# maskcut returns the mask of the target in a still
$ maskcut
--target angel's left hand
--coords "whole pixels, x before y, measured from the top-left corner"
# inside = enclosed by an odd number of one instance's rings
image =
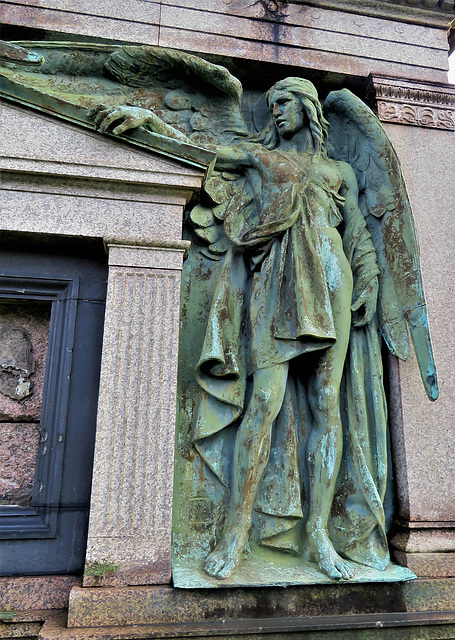
[[[351,306],[352,314],[352,325],[357,328],[365,326],[371,322],[376,311],[379,285],[378,284],[378,278],[376,275],[364,290]]]

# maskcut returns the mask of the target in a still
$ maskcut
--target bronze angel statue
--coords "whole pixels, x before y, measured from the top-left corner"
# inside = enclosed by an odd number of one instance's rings
[[[124,46],[105,54],[103,73],[112,82],[130,89],[116,105],[114,95],[89,114],[97,130],[119,136],[140,129],[214,150],[218,159],[198,202],[187,212],[185,232],[193,242],[183,271],[174,549],[177,563],[185,556],[216,580],[227,580],[240,569],[254,545],[281,551],[306,561],[332,580],[355,579],[358,564],[384,572],[390,562],[386,533],[392,516],[391,463],[382,355],[384,342],[393,356],[408,358],[410,332],[429,399],[435,400],[439,394],[430,340],[414,224],[398,159],[380,122],[362,101],[346,89],[331,92],[322,105],[314,85],[302,77],[289,77],[274,84],[265,95],[269,115],[261,130],[254,126],[255,114],[242,107],[242,86],[227,70],[187,54],[154,48]]]

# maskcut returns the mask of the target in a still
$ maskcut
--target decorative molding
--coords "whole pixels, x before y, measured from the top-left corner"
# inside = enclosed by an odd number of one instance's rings
[[[378,102],[378,116],[381,121],[386,122],[392,122],[409,125],[451,130],[455,130],[455,111],[415,105],[397,104],[392,104],[385,102]]]
[[[403,5],[411,7],[443,11],[448,12],[455,10],[455,4],[454,0],[386,0],[386,2],[393,4],[399,5]]]
[[[47,278],[41,272],[38,277],[12,274],[0,276],[0,301],[45,301],[53,304],[49,333],[46,368],[40,423],[40,440],[36,466],[35,482],[30,506],[16,506],[0,507],[0,540],[17,540],[55,538],[57,534],[62,480],[62,471],[67,433],[71,375],[78,298],[79,280],[77,276],[70,278]],[[8,573],[10,565],[5,558],[2,562],[2,572]],[[9,269],[2,265],[3,272]]]
[[[449,28],[452,21],[455,17],[455,0],[292,0],[297,4],[302,4],[316,6],[323,8],[361,15],[366,15],[374,17],[438,28]]]
[[[368,92],[370,102],[375,104],[379,119],[383,122],[387,122],[446,130],[455,130],[455,86],[439,83],[431,84],[373,76],[369,78],[371,82]]]

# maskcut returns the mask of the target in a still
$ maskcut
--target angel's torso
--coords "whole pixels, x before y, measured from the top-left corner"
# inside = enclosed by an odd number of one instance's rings
[[[324,157],[317,157],[313,154],[303,155],[293,151],[283,151],[279,149],[268,150],[260,145],[248,145],[252,164],[247,171],[255,194],[258,219],[257,223],[261,224],[277,220],[286,215],[290,207],[295,206],[295,198],[302,198],[301,215],[307,217],[310,227],[314,227],[319,238],[319,248],[329,282],[341,282],[343,275],[352,274],[344,253],[340,234],[337,228],[343,219],[340,210],[344,199],[338,194],[343,184],[342,164]]]
[[[288,196],[298,190],[305,194],[315,224],[322,229],[326,227],[334,228],[341,222],[342,218],[337,206],[338,194],[343,181],[341,172],[338,163],[327,158],[317,157],[313,154],[302,154],[292,151],[282,151],[278,149],[268,150],[259,145],[247,145],[251,161],[250,172],[250,178],[253,184],[258,205],[263,215],[280,217]],[[251,170],[258,173],[259,180],[251,176]]]

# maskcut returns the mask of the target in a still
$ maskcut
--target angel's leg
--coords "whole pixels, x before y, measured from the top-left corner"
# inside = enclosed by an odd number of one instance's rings
[[[323,353],[311,378],[308,389],[308,397],[313,419],[308,448],[309,488],[309,515],[306,528],[307,536],[305,556],[310,560],[318,563],[321,570],[333,579],[350,578],[353,574],[350,564],[337,554],[329,538],[328,529],[328,520],[332,505],[342,454],[343,437],[339,402],[340,398],[340,386],[349,340],[351,321],[350,305],[352,290],[352,278],[347,271],[345,277],[336,291],[332,291],[331,298],[337,339],[335,343]]]
[[[221,538],[214,550],[207,557],[204,568],[209,575],[222,579],[230,576],[239,564],[247,543],[252,522],[254,501],[258,486],[269,457],[272,426],[282,406],[288,371],[288,362],[254,372],[252,396],[238,430],[235,442],[232,489],[229,510]]]

